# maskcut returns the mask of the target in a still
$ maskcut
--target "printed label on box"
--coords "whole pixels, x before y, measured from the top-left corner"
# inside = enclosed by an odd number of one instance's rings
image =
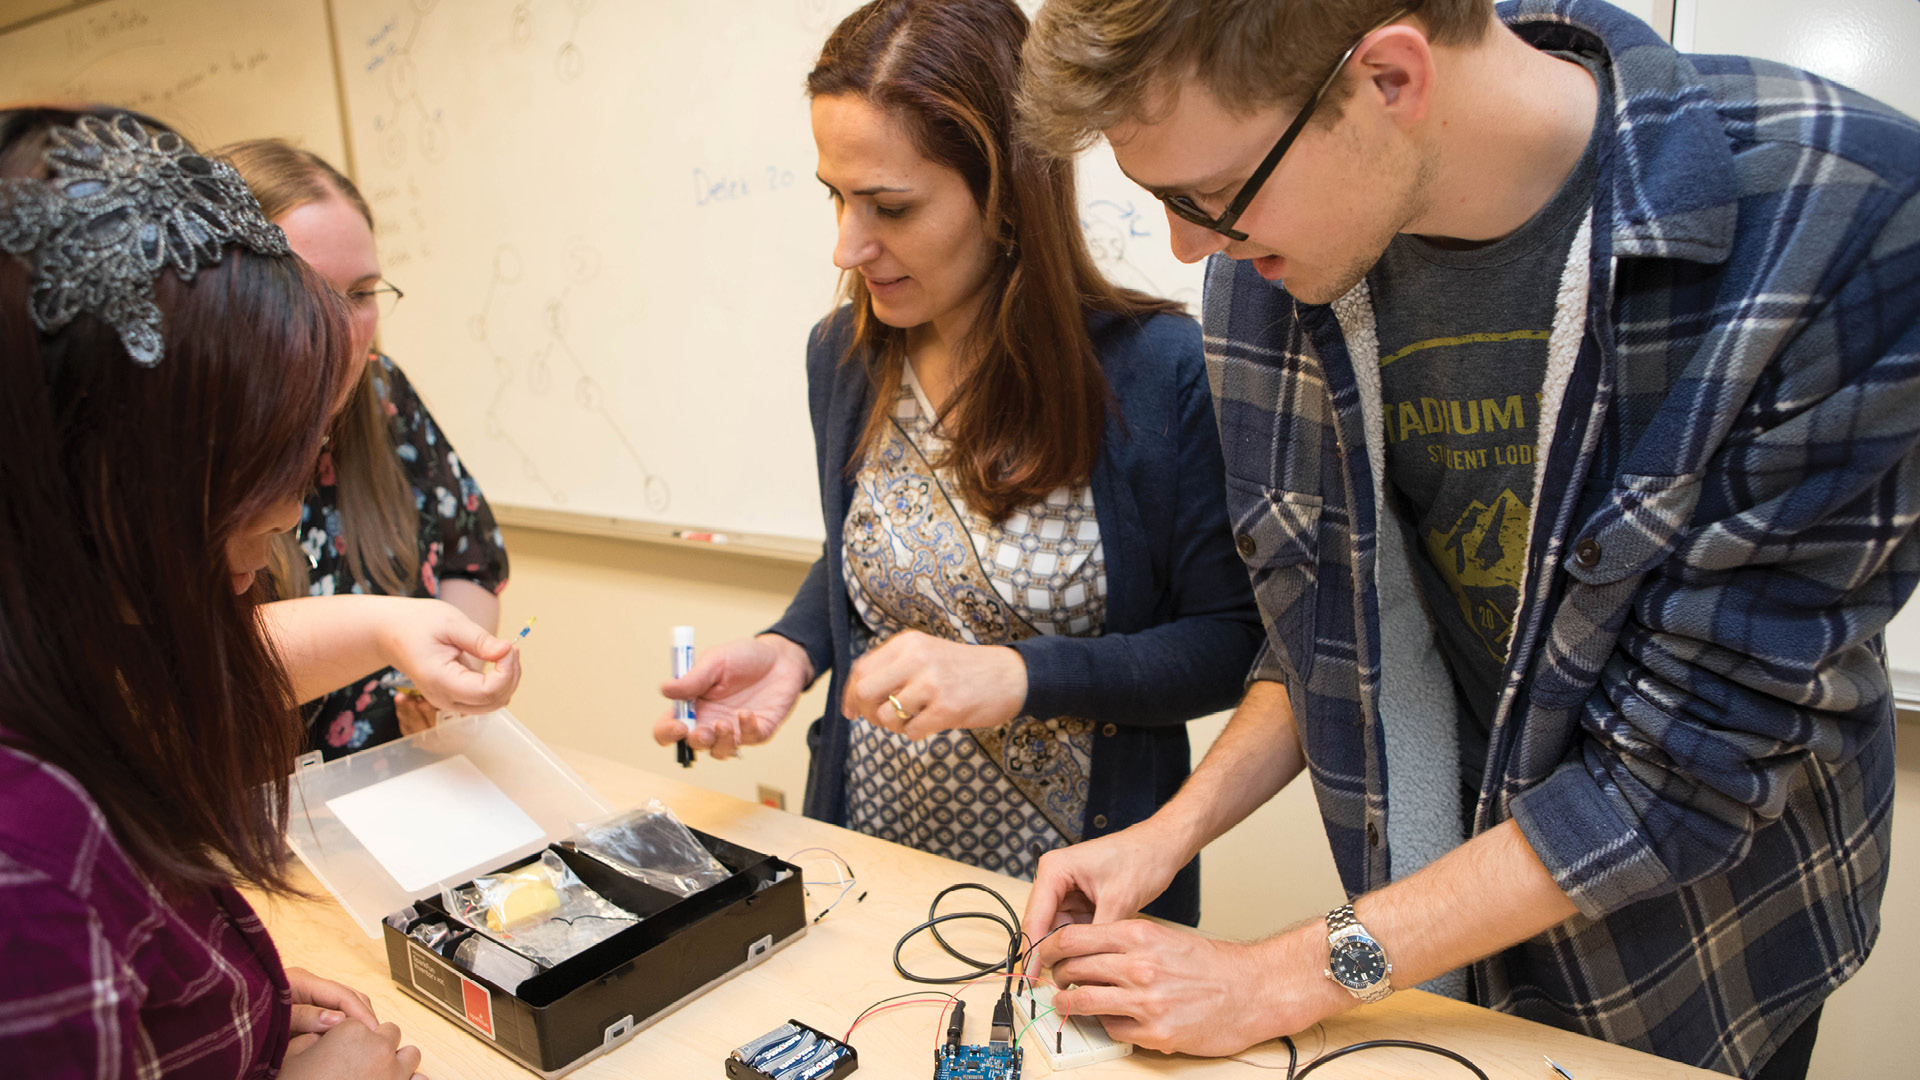
[[[490,996],[486,988],[460,974],[439,958],[414,944],[409,944],[410,971],[415,988],[441,1004],[490,1038],[495,1038]]]
[[[475,982],[462,977],[464,996],[464,1016],[469,1023],[486,1034],[490,1038],[494,1038],[494,1029],[489,992]]]

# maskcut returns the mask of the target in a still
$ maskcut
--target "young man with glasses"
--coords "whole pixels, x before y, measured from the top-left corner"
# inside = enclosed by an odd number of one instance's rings
[[[1240,4],[1137,0],[1046,0],[1027,45],[1027,119],[1037,140],[1064,155],[1105,134],[1123,170],[1165,202],[1176,255],[1210,260],[1204,318],[1234,529],[1269,630],[1241,708],[1180,795],[1145,824],[1042,859],[1025,921],[1035,937],[1072,918],[1039,949],[1072,1012],[1112,1015],[1115,1036],[1153,1047],[1226,1054],[1411,984],[1709,1068],[1749,1076],[1804,1076],[1823,999],[1864,961],[1878,931],[1893,787],[1893,703],[1878,635],[1920,575],[1920,457],[1920,127],[1888,108],[1807,74],[1753,60],[1679,56],[1643,23],[1598,0],[1425,0],[1275,0]],[[1257,944],[1218,942],[1131,920],[1179,865],[1307,769],[1351,904]]]

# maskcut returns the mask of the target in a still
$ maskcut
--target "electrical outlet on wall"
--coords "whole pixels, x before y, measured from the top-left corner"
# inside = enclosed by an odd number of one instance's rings
[[[786,801],[784,791],[768,785],[761,784],[756,787],[756,799],[763,805],[782,810],[786,810]]]

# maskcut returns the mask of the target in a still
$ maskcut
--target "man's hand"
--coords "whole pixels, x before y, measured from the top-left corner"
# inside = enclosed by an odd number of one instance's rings
[[[1278,683],[1255,681],[1202,762],[1176,795],[1147,821],[1101,839],[1050,853],[1040,859],[1022,927],[1036,940],[1062,922],[1111,922],[1130,917],[1164,891],[1177,873],[1198,851],[1250,814],[1301,771],[1305,761],[1285,689]]]
[[[1055,1006],[1070,1015],[1100,1015],[1113,1038],[1156,1050],[1208,1056],[1225,1056],[1280,1035],[1292,1034],[1356,1004],[1353,998],[1324,978],[1314,964],[1324,961],[1325,924],[1312,923],[1259,943],[1224,941],[1137,918],[1116,923],[1065,927],[1040,946],[1039,959],[1052,966],[1052,981],[1065,988],[1055,996]],[[1319,952],[1313,952],[1316,928]]]
[[[1158,824],[1155,818],[1125,830],[1045,854],[1039,860],[1022,925],[1030,940],[1038,941],[1059,925],[1070,923],[1111,923],[1130,918],[1161,894],[1193,855]]]

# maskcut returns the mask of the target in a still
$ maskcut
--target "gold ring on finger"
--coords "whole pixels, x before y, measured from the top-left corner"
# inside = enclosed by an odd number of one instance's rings
[[[905,723],[911,721],[912,717],[907,711],[895,695],[888,695],[887,700],[900,722]]]

